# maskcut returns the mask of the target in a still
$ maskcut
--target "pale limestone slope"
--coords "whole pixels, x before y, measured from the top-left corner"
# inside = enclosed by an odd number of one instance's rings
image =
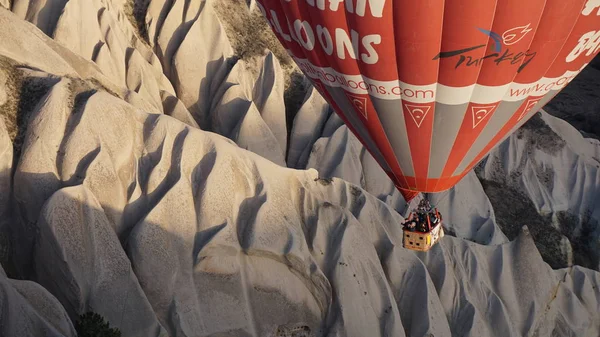
[[[87,1],[77,0],[38,0],[29,2],[20,0],[15,0],[13,7],[13,12],[35,25],[43,32],[65,47],[88,60],[94,61],[106,76],[117,85],[126,87],[133,91],[145,90],[139,94],[151,102],[156,109],[161,110],[159,102],[153,101],[160,97],[158,89],[174,93],[173,87],[163,74],[158,58],[135,34],[132,26],[126,18],[123,10],[124,2],[117,0],[91,0]],[[138,84],[144,82],[143,87]]]
[[[331,115],[327,123],[330,127],[324,127],[317,123],[312,124],[314,134],[318,133],[318,129],[324,129],[323,136],[314,142],[306,168],[316,168],[322,177],[338,177],[362,187],[398,211],[404,213],[407,209],[407,205],[403,198],[381,168],[360,142],[350,131],[347,127],[339,124],[339,117]],[[493,209],[474,173],[471,173],[449,191],[430,196],[431,203],[438,208],[444,217],[445,224],[456,236],[484,244],[497,244],[507,242],[507,238],[496,225]],[[311,144],[308,139],[302,140],[299,132],[295,132],[293,139],[299,142]],[[336,130],[328,137],[330,130]],[[297,121],[301,121],[301,117],[297,117]]]
[[[430,254],[416,254],[401,248],[400,216],[388,206],[356,186],[337,179],[330,181],[318,179],[317,172],[286,169],[238,147],[216,135],[193,129],[170,117],[147,114],[103,92],[94,93],[73,113],[68,107],[68,80],[62,79],[52,86],[30,123],[26,143],[15,177],[15,197],[21,206],[22,224],[32,220],[33,227],[22,228],[21,237],[28,237],[28,231],[54,232],[54,244],[68,256],[73,249],[78,259],[65,259],[65,270],[70,270],[89,303],[99,294],[113,309],[123,304],[124,293],[129,294],[129,303],[149,303],[159,322],[171,336],[190,336],[229,332],[234,335],[269,335],[275,332],[305,327],[317,335],[360,336],[373,333],[385,336],[420,335],[450,336],[452,331],[467,335],[512,336],[537,333],[544,335],[554,330],[593,336],[598,330],[592,309],[598,306],[586,283],[559,284],[557,275],[543,262],[527,232],[514,242],[496,246],[483,246],[447,236]],[[82,279],[76,275],[86,275],[82,268],[96,275],[124,280],[121,286],[100,293],[104,278]],[[125,322],[111,322],[124,330],[128,319],[153,327],[140,309],[125,311]],[[33,250],[32,260],[42,266],[52,261],[52,250],[43,245]],[[57,280],[56,269],[36,269],[35,277],[37,281]],[[80,303],[78,292],[54,290],[63,303]],[[130,274],[126,260],[117,264],[101,262],[105,254],[111,262],[126,251],[134,274]],[[90,236],[85,245],[75,249],[72,237],[76,233]],[[549,304],[557,285],[566,298]],[[65,231],[65,228],[98,223],[91,228]],[[585,274],[586,282],[597,283],[597,274]],[[593,299],[582,305],[578,296]],[[136,289],[136,278],[143,293],[126,289]],[[116,313],[103,309],[102,313],[110,317]],[[576,314],[577,321],[564,319]],[[87,205],[79,212],[76,205]],[[39,136],[44,142],[32,141]]]
[[[492,210],[479,182],[470,174],[441,205],[457,235],[490,245],[486,246],[448,236],[428,254],[417,254],[401,248],[400,210],[406,206],[384,174],[335,115],[312,122],[313,127],[295,133],[303,153],[317,143],[309,161],[317,165],[315,158],[327,159],[320,171],[282,168],[281,118],[264,111],[265,105],[280,106],[276,64],[266,58],[264,76],[256,80],[241,61],[232,68],[218,61],[227,53],[214,30],[219,26],[202,1],[158,7],[151,2],[147,17],[156,18],[154,37],[164,33],[163,47],[175,42],[170,59],[183,55],[168,71],[177,95],[188,92],[180,102],[167,90],[158,91],[146,80],[135,83],[139,90],[126,90],[113,79],[101,74],[101,68],[70,52],[12,14],[0,9],[0,22],[12,27],[0,31],[0,54],[25,64],[17,72],[41,89],[41,95],[28,97],[32,110],[12,186],[18,212],[10,222],[16,244],[14,259],[22,274],[44,285],[61,303],[66,314],[54,316],[62,310],[27,311],[32,319],[18,324],[17,329],[60,325],[66,336],[76,314],[95,309],[129,336],[196,336],[200,335],[271,336],[300,331],[319,336],[449,336],[456,333],[474,336],[568,335],[597,336],[600,328],[598,295],[599,273],[582,268],[553,271],[542,260],[527,231],[513,242],[495,245],[507,241],[495,224]],[[260,155],[241,149],[228,139],[156,113],[157,102],[185,121],[185,106],[197,108],[194,118]],[[204,43],[197,35],[216,43],[206,56],[189,56]],[[256,83],[267,83],[274,94],[255,92]],[[351,181],[318,179],[325,174],[345,176]],[[4,155],[0,167],[9,167],[13,156]],[[216,60],[215,69],[199,69]],[[123,15],[115,15],[117,24],[123,26]],[[170,35],[157,27],[174,27]],[[24,302],[9,300],[11,309]],[[194,26],[209,27],[201,34]]]
[[[477,168],[477,175],[486,181],[503,186],[504,192],[497,192],[493,185],[487,189],[497,208],[502,203],[510,203],[519,198],[525,198],[532,209],[526,213],[538,213],[540,225],[532,231],[538,240],[544,255],[552,257],[551,263],[556,267],[562,267],[574,263],[598,270],[600,266],[600,202],[600,142],[595,139],[583,138],[579,132],[567,123],[542,111],[499,146],[491,152],[488,158]],[[530,216],[519,209],[523,218]],[[543,239],[548,237],[555,237],[552,242]],[[506,220],[512,221],[513,217]]]
[[[53,1],[39,0],[31,3],[17,0],[12,8],[16,14],[34,24],[57,42],[84,58],[95,62],[104,75],[115,85],[130,90],[124,95],[127,101],[145,109],[172,115],[190,125],[217,132],[210,123],[221,110],[231,108],[220,106],[229,83],[241,83],[251,90],[246,98],[256,104],[256,112],[252,109],[239,120],[234,121],[240,126],[234,135],[226,134],[242,147],[249,149],[283,165],[287,146],[286,114],[283,99],[284,83],[283,72],[271,53],[251,63],[257,63],[251,65],[241,62],[245,72],[253,72],[251,76],[231,82],[231,68],[238,62],[213,7],[212,1],[196,1],[180,0],[169,2],[159,0],[149,1],[145,15],[146,31],[149,45],[142,41],[127,18],[125,2],[120,0],[89,0]],[[259,74],[248,67],[262,69]],[[178,107],[176,112],[169,108],[174,105]],[[259,144],[273,144],[266,148]]]
[[[288,167],[302,169],[306,168],[307,163],[314,144],[321,136],[325,123],[332,112],[330,106],[312,85],[311,85],[307,91],[302,103],[294,119],[292,129],[290,135],[290,144],[287,156],[287,163]]]
[[[2,324],[0,324],[0,335],[5,336],[37,336],[60,337],[74,337],[77,335],[73,326],[60,302],[44,288],[35,282],[23,280],[8,279],[4,271],[0,266],[0,315],[2,318]]]

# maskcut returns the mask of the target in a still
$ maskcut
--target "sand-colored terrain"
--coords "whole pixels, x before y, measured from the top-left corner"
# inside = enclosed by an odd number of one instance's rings
[[[231,28],[218,2],[189,0],[150,0],[133,2],[113,0],[0,0],[0,82],[0,302],[0,336],[77,336],[73,325],[79,314],[94,310],[126,336],[588,336],[600,335],[600,274],[598,265],[600,205],[600,142],[584,136],[563,120],[542,112],[506,141],[451,191],[431,198],[445,216],[449,233],[428,254],[403,249],[401,226],[407,205],[378,165],[314,89],[304,82],[300,94],[286,96],[292,74],[273,51],[246,58],[236,55]],[[286,113],[286,107],[298,106],[297,113]],[[242,10],[255,8],[250,1]],[[290,106],[289,97],[300,98]]]

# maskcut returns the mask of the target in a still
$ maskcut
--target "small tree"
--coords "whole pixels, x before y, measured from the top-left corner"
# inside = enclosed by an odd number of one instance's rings
[[[75,324],[75,328],[79,337],[121,337],[121,333],[118,329],[109,327],[109,323],[104,321],[103,317],[96,313],[90,312],[80,315],[78,320]]]

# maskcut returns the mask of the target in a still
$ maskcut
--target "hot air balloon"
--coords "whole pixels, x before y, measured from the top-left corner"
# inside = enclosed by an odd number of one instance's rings
[[[600,50],[600,0],[259,0],[257,5],[280,41],[301,69],[382,167],[408,202],[420,192],[436,193],[450,189],[495,146],[521,126],[573,79]]]
[[[574,78],[600,50],[600,0],[266,0],[258,0],[257,5],[277,37],[304,73],[386,172],[408,202],[420,192],[436,193],[451,189],[494,147],[519,128]]]

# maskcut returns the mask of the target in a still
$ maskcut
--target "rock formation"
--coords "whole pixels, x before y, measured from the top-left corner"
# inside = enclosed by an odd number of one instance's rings
[[[450,234],[426,254],[402,249],[401,217],[407,205],[378,165],[313,89],[309,88],[288,135],[285,101],[286,76],[273,52],[251,60],[237,59],[210,0],[138,1],[132,4],[124,1],[13,0],[9,11],[0,8],[0,155],[0,252],[6,255],[0,275],[0,311],[10,324],[0,324],[0,335],[75,336],[73,325],[79,314],[96,311],[126,336],[545,336],[549,335],[596,336],[600,333],[600,273],[571,263],[551,265],[538,237],[540,224],[514,218],[507,228],[505,215],[500,218],[492,183],[526,191],[536,213],[564,211],[597,219],[599,142],[584,138],[564,122],[543,114],[501,145],[483,164],[448,193],[432,198],[446,217]],[[572,244],[573,238],[585,238],[583,222],[570,233],[557,256],[587,256]],[[574,170],[569,173],[556,168],[568,161]],[[521,172],[524,178],[515,180],[513,172]]]

